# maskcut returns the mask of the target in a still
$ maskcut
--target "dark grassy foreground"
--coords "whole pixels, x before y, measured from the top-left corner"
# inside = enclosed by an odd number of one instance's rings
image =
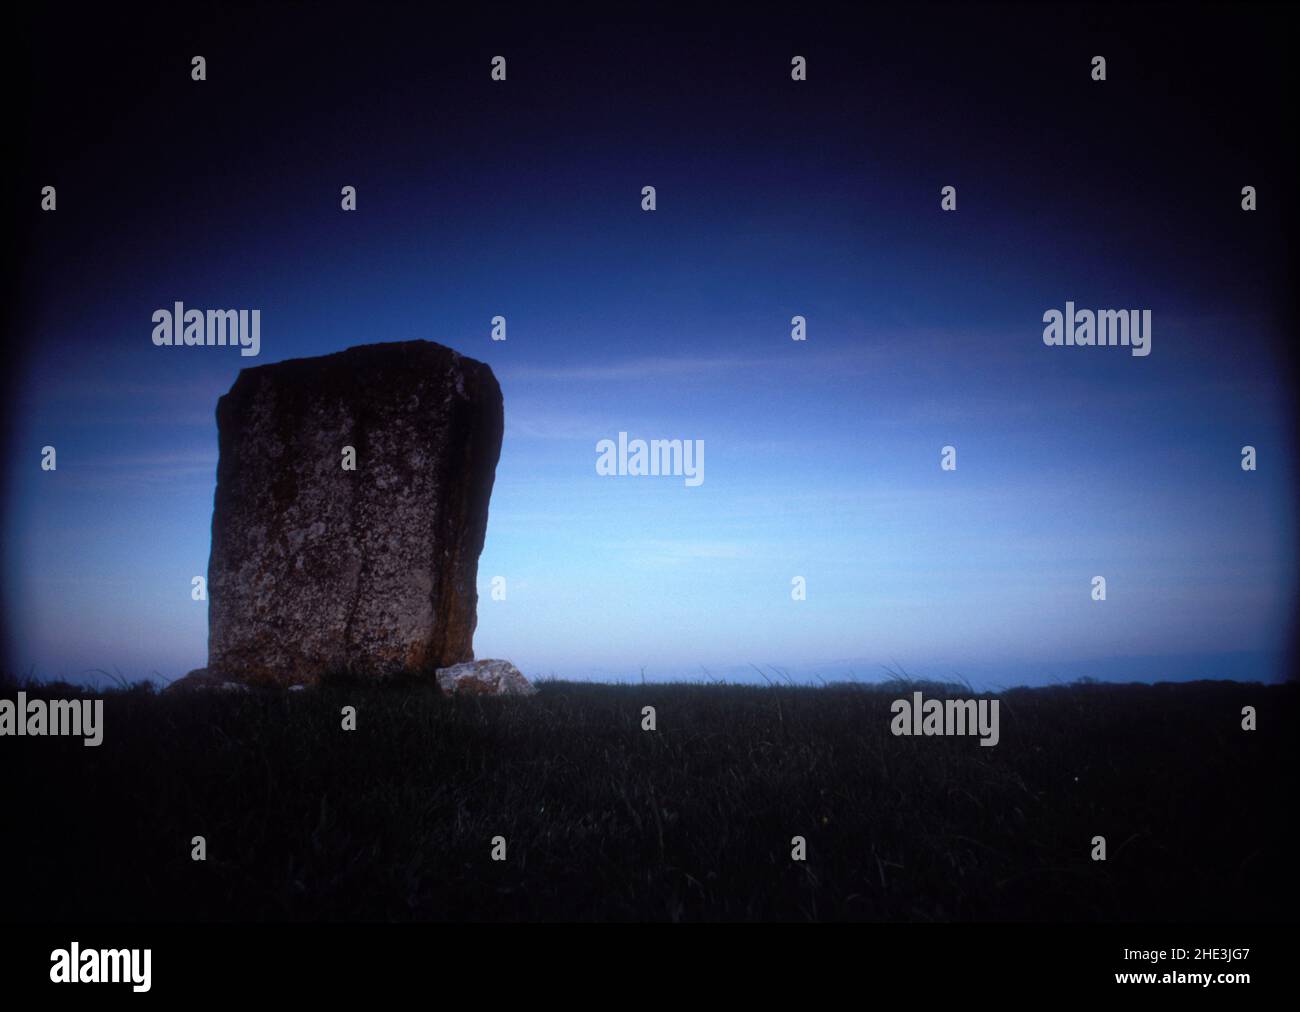
[[[102,747],[62,739],[2,738],[4,919],[619,919],[1222,919],[1291,917],[1296,897],[1296,843],[1287,831],[1296,793],[1292,770],[1298,687],[1220,683],[1144,686],[1082,685],[1001,693],[1001,744],[982,749],[975,738],[896,738],[889,733],[889,703],[908,687],[769,688],[690,685],[598,685],[552,682],[533,699],[444,699],[426,687],[329,687],[297,693],[160,695],[144,689],[108,693]],[[191,837],[202,834],[209,844],[206,864],[190,861]],[[1109,841],[1109,861],[1093,863],[1090,840],[1099,833]],[[808,862],[790,861],[792,835],[808,838]],[[1259,731],[1240,731],[1240,709],[1258,707]],[[358,707],[358,731],[340,730],[340,707]],[[657,706],[659,731],[641,731],[641,707]],[[507,862],[490,860],[491,837],[508,840]]]

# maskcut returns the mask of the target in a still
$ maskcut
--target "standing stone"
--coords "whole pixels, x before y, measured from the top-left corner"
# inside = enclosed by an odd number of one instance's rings
[[[217,406],[219,452],[209,568],[209,674],[248,683],[289,685],[313,682],[323,673],[344,672],[367,676],[435,670],[472,659],[477,600],[476,578],[503,431],[503,397],[490,367],[436,343],[415,341],[358,346],[339,353],[245,369]],[[344,470],[345,446],[355,449],[355,470]]]

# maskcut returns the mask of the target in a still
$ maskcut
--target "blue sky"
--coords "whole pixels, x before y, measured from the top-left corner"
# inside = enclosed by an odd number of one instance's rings
[[[29,234],[20,380],[5,438],[12,466],[4,516],[11,666],[52,678],[102,668],[173,678],[205,662],[206,605],[189,600],[190,577],[206,573],[216,456],[215,403],[242,367],[385,340],[434,339],[491,364],[505,392],[506,430],[481,566],[477,656],[511,657],[527,674],[606,678],[738,675],[750,663],[875,678],[886,665],[991,684],[1075,677],[1275,677],[1294,613],[1295,485],[1278,218],[1235,210],[1240,178],[1269,178],[1229,136],[1197,172],[1165,173],[1201,142],[1136,84],[1118,85],[1099,114],[1073,85],[1033,98],[996,76],[983,93],[938,101],[921,130],[903,82],[872,77],[885,101],[846,102],[855,81],[844,69],[807,96],[789,93],[780,71],[770,84],[623,80],[594,94],[524,58],[509,93],[477,80],[460,102],[443,81],[478,64],[468,56],[425,95],[419,68],[371,93],[343,75],[304,113],[310,82],[292,78],[255,110],[222,73],[205,93],[144,93],[115,134],[64,141],[58,217],[35,220]],[[179,299],[194,307],[262,309],[262,356],[243,360],[232,349],[152,347],[150,313]],[[1043,346],[1041,314],[1070,300],[1082,307],[1152,309],[1153,352]],[[704,440],[705,482],[597,476],[595,444],[618,435]],[[1138,167],[1088,155],[1060,157],[1060,115],[1118,146],[1144,135],[1153,154]],[[192,173],[171,144],[140,160],[133,145],[182,103],[181,138],[219,138]],[[769,47],[736,44],[723,62],[749,68]],[[342,184],[358,186],[358,212],[337,209]],[[958,186],[958,212],[940,213],[938,189]],[[590,71],[608,86],[620,62],[616,53]],[[1259,471],[1240,470],[1240,447],[1258,447]],[[38,469],[44,444],[58,447],[58,472]],[[658,211],[640,211],[641,186],[658,187]],[[792,315],[808,318],[808,341],[790,341]],[[957,447],[958,470],[940,471],[940,447]],[[494,315],[508,318],[508,341],[488,339]],[[254,79],[269,56],[259,50],[239,70]],[[1107,577],[1108,601],[1090,600],[1091,577]],[[486,593],[495,575],[507,577],[507,601]],[[807,578],[807,601],[791,600],[791,577]]]
[[[1121,657],[1280,650],[1291,612],[1293,529],[1284,391],[1270,381],[1265,322],[1255,323],[1259,355],[1233,322],[1156,311],[1152,356],[1137,360],[1122,349],[1046,349],[1028,296],[1019,328],[945,325],[931,306],[907,306],[917,320],[876,325],[831,290],[808,299],[809,341],[792,343],[784,310],[683,309],[677,329],[663,306],[652,320],[640,305],[619,321],[617,307],[573,291],[564,335],[531,304],[497,306],[486,289],[464,300],[480,311],[451,334],[403,309],[373,339],[435,338],[491,362],[504,387],[507,426],[479,582],[506,576],[507,601],[481,601],[477,653],[512,657],[529,672],[587,676],[725,670],[751,661],[789,666],[854,659],[937,672]],[[188,598],[190,576],[205,573],[216,453],[212,406],[244,363],[228,349],[155,349],[123,318],[120,343],[72,362],[58,352],[34,370],[39,397],[12,435],[15,459],[48,442],[60,448],[57,474],[24,467],[12,482],[11,538],[20,667],[56,675],[99,666],[170,677],[203,663],[206,608]],[[595,442],[618,435],[705,440],[705,484],[692,489],[676,478],[606,478],[595,475]],[[263,362],[308,351],[282,336],[284,318],[313,335],[310,351],[332,351],[359,341],[303,304],[294,308],[264,301]],[[1238,451],[1246,441],[1259,447],[1261,470],[1241,472]],[[508,316],[509,340],[490,342],[487,322],[497,310]],[[939,447],[957,447],[958,470],[940,471]],[[1091,602],[1089,580],[1105,574],[1109,600]],[[792,576],[808,579],[808,600],[790,600]]]

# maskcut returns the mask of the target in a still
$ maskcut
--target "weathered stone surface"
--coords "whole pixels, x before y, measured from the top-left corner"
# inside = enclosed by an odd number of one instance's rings
[[[335,354],[244,369],[217,407],[219,454],[208,578],[210,671],[246,683],[303,684],[329,671],[379,676],[405,671],[428,671],[472,659],[477,600],[476,579],[503,430],[502,392],[489,367],[436,343],[419,341],[359,346]],[[344,447],[355,447],[356,470],[343,470]]]
[[[436,674],[438,687],[446,694],[497,695],[533,695],[538,691],[510,661],[485,659],[459,664],[438,670]]]
[[[232,681],[205,668],[199,668],[191,671],[185,675],[174,680],[163,689],[164,692],[176,693],[200,691],[247,692],[249,687],[241,683]]]

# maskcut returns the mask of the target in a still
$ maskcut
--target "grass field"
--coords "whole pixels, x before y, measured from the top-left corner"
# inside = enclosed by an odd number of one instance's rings
[[[1294,736],[1300,692],[1295,684],[1077,685],[1001,692],[1001,743],[989,749],[970,737],[895,737],[889,732],[890,702],[911,692],[912,683],[807,688],[680,684],[622,685],[546,682],[528,699],[443,698],[427,685],[331,685],[303,692],[160,694],[144,687],[106,692],[103,746],[88,749],[77,739],[0,737],[3,774],[4,920],[350,920],[807,920],[1219,920],[1291,917],[1297,896],[1292,816]],[[1257,707],[1259,730],[1240,730],[1244,705]],[[341,707],[357,707],[357,730],[342,731]],[[807,861],[791,861],[791,838],[806,837]],[[191,861],[191,839],[206,837],[207,861]],[[1090,859],[1095,835],[1107,838],[1107,861]],[[925,693],[969,696],[967,689],[924,684]],[[640,729],[646,705],[656,707],[657,731]],[[70,688],[24,686],[29,693],[64,697]],[[491,860],[495,836],[506,838],[506,861]]]

